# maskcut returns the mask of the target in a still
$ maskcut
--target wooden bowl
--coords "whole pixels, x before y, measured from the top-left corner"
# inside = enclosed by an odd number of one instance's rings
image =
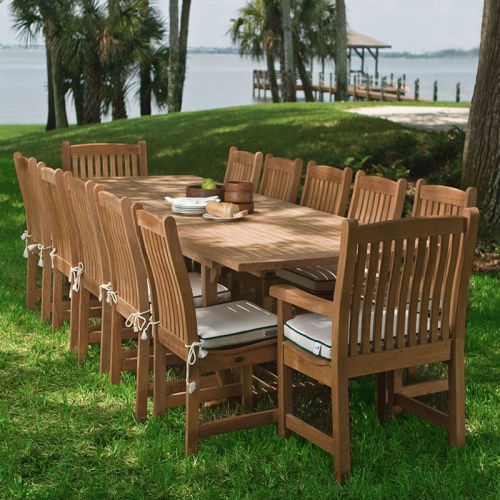
[[[254,204],[253,202],[251,203],[238,203],[238,206],[240,211],[247,210],[249,214],[254,212]]]
[[[186,197],[198,197],[202,198],[206,197],[217,196],[222,200],[224,199],[224,184],[220,183],[216,183],[217,187],[216,189],[205,189],[201,187],[201,184],[190,185],[186,187]]]
[[[243,203],[249,203],[253,202],[253,192],[237,191],[231,191],[225,190],[224,195],[224,201],[238,204]]]
[[[240,192],[253,193],[253,183],[249,181],[230,181],[225,183],[225,191],[234,192]]]

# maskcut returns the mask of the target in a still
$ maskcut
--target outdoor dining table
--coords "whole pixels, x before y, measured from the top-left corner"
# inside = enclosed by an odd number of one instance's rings
[[[234,271],[245,271],[260,277],[275,269],[310,265],[335,263],[339,254],[342,217],[260,195],[254,194],[255,211],[244,218],[226,222],[210,220],[201,216],[185,215],[174,213],[164,197],[185,197],[187,185],[200,183],[203,178],[187,175],[167,175],[161,176],[108,178],[95,180],[107,190],[119,196],[125,196],[142,204],[144,209],[159,215],[171,215],[176,219],[181,248],[184,256],[199,263],[201,267],[203,306],[217,303],[216,284],[222,269],[226,267]]]

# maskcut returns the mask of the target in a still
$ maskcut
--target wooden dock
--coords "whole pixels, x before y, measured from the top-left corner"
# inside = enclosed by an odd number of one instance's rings
[[[396,84],[384,78],[375,80],[368,77],[355,76],[352,84],[348,86],[348,96],[354,100],[379,101],[418,101],[427,102],[419,98],[418,93],[418,84],[416,85],[414,97],[409,95],[409,88],[405,85],[405,81],[400,78]],[[320,74],[319,78],[320,82],[311,84],[312,90],[315,94],[316,100],[323,101],[326,97],[332,102],[336,93],[336,86],[330,73],[329,84],[324,84],[324,75]],[[253,70],[253,96],[261,98],[261,91],[265,99],[267,93],[271,88],[267,75],[267,71],[259,70]],[[298,91],[303,91],[303,86],[299,79],[296,87]],[[280,86],[279,74],[277,72],[278,80]]]

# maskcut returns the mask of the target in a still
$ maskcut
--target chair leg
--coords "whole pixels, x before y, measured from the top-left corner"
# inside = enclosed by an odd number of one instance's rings
[[[147,417],[147,406],[148,396],[149,374],[149,362],[150,346],[151,344],[149,334],[146,339],[141,339],[141,332],[139,332],[137,354],[136,386],[135,418],[139,421],[144,421]]]
[[[189,372],[190,382],[194,382],[196,385],[196,389],[190,393],[186,389],[185,437],[185,452],[186,456],[197,454],[199,450],[200,408],[200,363],[197,362],[189,367]]]
[[[71,294],[70,307],[70,326],[69,341],[70,349],[77,349],[79,340],[79,323],[80,301],[80,291],[76,291],[72,290]]]
[[[111,347],[112,316],[112,310],[110,305],[103,299],[102,305],[101,328],[100,353],[100,374],[110,373]]]
[[[333,447],[335,476],[339,483],[343,484],[345,480],[350,474],[350,466],[351,462],[350,451],[349,401],[347,376],[345,375],[346,371],[339,367],[339,371],[333,374],[331,393],[332,403]]]
[[[29,309],[34,309],[36,300],[37,278],[37,254],[32,252],[28,252],[27,262],[26,285],[26,307]]]
[[[89,319],[90,297],[90,292],[82,287],[80,294],[80,306],[79,319],[78,338],[77,357],[78,363],[83,363],[87,355],[89,343]]]
[[[61,328],[62,324],[63,306],[63,279],[64,275],[58,270],[54,269],[53,277],[52,306],[52,328],[57,329]]]
[[[448,367],[448,381],[449,385],[448,389],[449,411],[448,434],[448,442],[449,446],[456,447],[462,446],[465,442],[465,436],[466,432],[465,425],[465,367],[463,338],[461,341],[454,341],[452,357]]]
[[[112,384],[117,384],[121,382],[122,362],[122,338],[123,322],[121,314],[118,313],[114,304],[112,305],[111,320],[111,334],[110,342],[111,346],[110,353],[110,380]]]
[[[393,407],[395,388],[395,379],[399,380],[402,375],[401,370],[397,370],[398,374],[393,371],[380,373],[376,375],[376,398],[377,416],[381,422],[387,422],[392,420],[394,405]]]
[[[42,250],[43,254],[43,259],[44,265],[42,269],[41,303],[41,321],[48,321],[50,317],[50,313],[52,298],[52,270],[50,258],[50,253],[48,249]]]
[[[290,437],[291,431],[286,426],[286,415],[293,412],[293,390],[292,369],[285,365],[284,346],[284,337],[283,324],[291,317],[292,311],[292,306],[280,300],[278,302],[278,327],[277,350],[278,391],[278,433],[281,437],[286,438]]]
[[[243,408],[247,411],[253,411],[253,387],[252,380],[253,374],[252,365],[248,365],[241,368],[241,379],[243,387],[242,402]]]
[[[153,415],[164,415],[166,412],[166,377],[167,361],[166,356],[167,350],[164,345],[159,342],[157,334],[153,339],[154,345],[154,362],[153,385]]]

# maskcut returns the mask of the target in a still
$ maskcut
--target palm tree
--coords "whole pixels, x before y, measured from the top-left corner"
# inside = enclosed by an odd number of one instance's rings
[[[292,29],[291,7],[290,0],[282,0],[283,39],[285,69],[283,77],[283,93],[285,102],[296,102],[296,81],[294,59],[294,53]]]
[[[231,19],[231,25],[229,31],[233,44],[239,45],[239,55],[247,55],[258,61],[265,57],[273,102],[280,102],[280,95],[274,63],[276,59],[280,60],[281,44],[281,12],[279,0],[256,0],[248,2],[239,12],[240,16],[235,19]]]
[[[348,81],[347,58],[347,29],[345,0],[336,0],[337,18],[336,55],[336,94],[335,99],[339,101],[344,101],[348,100]]]
[[[45,37],[45,43],[47,66],[48,96],[48,114],[46,130],[51,130],[55,128],[63,128],[68,126],[65,103],[65,96],[62,61],[57,53],[56,47],[65,25],[66,19],[74,5],[74,0],[12,0],[10,7],[11,12],[14,18],[14,27],[26,41],[35,39],[39,33]]]
[[[170,0],[169,7],[169,59],[168,82],[168,94],[167,98],[168,106],[168,112],[180,112],[182,107],[182,98],[185,76],[187,52],[187,45],[191,0],[182,0],[182,5],[180,23],[179,28],[179,0]]]
[[[82,0],[79,9],[68,22],[65,30],[59,41],[58,51],[71,78],[76,83],[77,93],[73,92],[77,113],[77,118],[80,114],[78,124],[100,123],[102,114],[102,104],[104,96],[104,69],[102,53],[107,42],[105,38],[106,10],[98,0]],[[81,97],[82,102],[76,102]]]

